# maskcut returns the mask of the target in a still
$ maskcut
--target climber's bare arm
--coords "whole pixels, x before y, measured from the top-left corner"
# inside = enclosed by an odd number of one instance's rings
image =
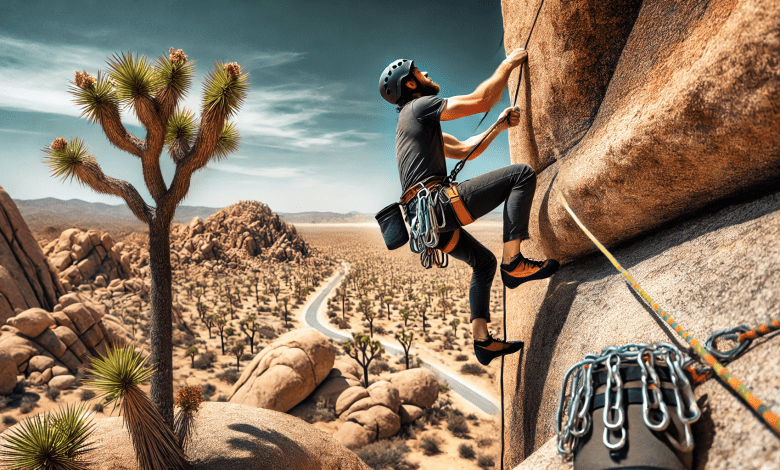
[[[479,85],[474,92],[468,95],[461,95],[448,98],[440,118],[441,121],[452,120],[489,111],[501,98],[503,91],[507,86],[508,80],[512,70],[527,60],[527,51],[520,49],[515,49],[501,63],[492,76]]]
[[[515,126],[519,123],[520,111],[520,107],[506,108],[497,119],[498,125],[478,135],[473,136],[462,142],[450,134],[442,133],[444,146],[445,157],[460,160],[464,159],[475,145],[485,138],[481,145],[470,155],[469,160],[473,160],[484,151],[501,131]],[[506,119],[508,113],[510,118]],[[486,136],[488,131],[490,134]]]

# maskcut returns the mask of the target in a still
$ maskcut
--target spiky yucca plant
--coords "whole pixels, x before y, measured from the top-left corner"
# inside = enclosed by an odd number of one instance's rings
[[[0,452],[0,461],[12,470],[84,470],[90,467],[86,455],[93,448],[89,438],[95,427],[82,404],[61,408],[56,412],[35,415],[23,421],[9,432]]]
[[[201,386],[186,386],[178,389],[175,399],[175,405],[180,409],[176,412],[175,419],[175,432],[183,449],[185,449],[189,446],[194,430],[194,417],[204,399]]]
[[[194,73],[193,63],[183,51],[170,48],[167,56],[160,56],[152,63],[146,57],[125,53],[108,58],[108,72],[93,76],[85,71],[77,72],[69,90],[82,110],[82,116],[101,126],[106,136],[113,145],[140,159],[145,184],[156,206],[146,203],[134,186],[125,181],[106,176],[87,146],[80,138],[58,138],[45,150],[45,160],[56,177],[75,179],[97,192],[122,197],[135,216],[149,226],[149,261],[151,273],[151,361],[155,366],[151,382],[150,396],[168,425],[173,430],[172,315],[172,274],[170,256],[170,228],[177,206],[188,193],[192,174],[212,161],[222,159],[238,148],[239,136],[235,126],[229,119],[237,113],[245,98],[248,87],[248,76],[237,63],[224,64],[217,62],[205,80],[202,94],[200,116],[178,105],[191,86]],[[147,132],[144,138],[137,137],[126,129],[120,118],[120,106],[132,109]],[[175,173],[167,186],[161,170],[160,159],[164,147],[175,164]]]
[[[162,425],[163,419],[159,412],[139,386],[147,382],[154,372],[154,367],[147,364],[143,357],[135,351],[133,345],[122,348],[110,348],[105,356],[90,358],[87,385],[101,393],[98,398],[105,401],[107,405],[113,404],[115,409],[118,405],[124,422],[128,429],[140,468],[144,470],[181,470],[189,467],[178,440],[169,427]]]

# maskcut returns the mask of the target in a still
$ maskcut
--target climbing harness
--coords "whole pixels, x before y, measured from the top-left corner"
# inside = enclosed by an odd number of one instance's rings
[[[693,351],[711,367],[716,375],[742,398],[764,421],[776,434],[780,435],[780,418],[769,409],[761,400],[754,396],[750,389],[739,380],[696,340],[688,333],[644,291],[626,269],[622,267],[614,257],[593,235],[578,218],[566,201],[562,193],[558,190],[558,195],[564,207],[582,231],[599,249],[621,273],[635,292],[644,300],[661,319],[669,324],[691,347]]]
[[[753,329],[743,325],[713,333],[708,339],[705,344],[707,351],[723,363],[727,363],[736,359],[746,351],[754,340],[761,336],[780,330],[780,321],[772,319],[769,324],[763,324]],[[729,340],[738,343],[732,349],[725,351],[720,351],[716,346],[716,342],[720,339]]]
[[[436,249],[439,241],[438,229],[434,207],[434,199],[440,188],[434,186],[433,191],[420,182],[420,188],[416,193],[415,198],[412,202],[415,207],[414,214],[410,222],[410,248],[412,252],[419,253],[422,266],[427,269],[435,265],[440,268],[445,268],[448,264],[448,254]]]
[[[650,344],[631,344],[620,347],[608,346],[598,355],[590,354],[569,369],[564,378],[556,419],[559,453],[569,455],[577,448],[579,442],[591,429],[595,415],[591,417],[592,409],[603,408],[602,419],[604,426],[602,437],[603,445],[612,452],[622,450],[627,442],[627,404],[640,403],[642,407],[642,419],[649,430],[664,433],[669,443],[680,452],[690,452],[694,444],[690,425],[698,420],[701,416],[691,385],[683,370],[688,357],[672,344],[664,343]],[[676,415],[684,427],[683,438],[679,441],[667,431],[672,420],[667,405],[669,401],[676,409]],[[601,394],[597,393],[600,388],[605,388]]]

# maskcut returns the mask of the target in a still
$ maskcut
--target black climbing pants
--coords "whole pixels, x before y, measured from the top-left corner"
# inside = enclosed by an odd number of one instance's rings
[[[530,166],[523,164],[515,164],[481,175],[458,184],[458,191],[468,211],[475,220],[485,215],[504,202],[503,219],[503,239],[505,243],[512,240],[529,238],[528,227],[530,212],[536,185],[536,174]],[[449,255],[468,264],[473,270],[469,294],[471,315],[470,320],[482,318],[490,322],[490,290],[497,266],[497,261],[493,253],[462,228],[450,204],[438,201],[436,209],[438,223],[445,225],[439,229],[440,238],[437,248],[443,248],[450,242],[456,230],[460,231],[459,238],[455,247],[450,251]]]

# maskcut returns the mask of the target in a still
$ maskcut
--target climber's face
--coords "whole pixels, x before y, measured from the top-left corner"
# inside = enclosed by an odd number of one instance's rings
[[[407,87],[421,93],[421,96],[436,96],[440,91],[440,86],[428,77],[428,72],[421,72],[414,66],[411,71],[411,72],[415,80],[410,80],[405,83]]]

